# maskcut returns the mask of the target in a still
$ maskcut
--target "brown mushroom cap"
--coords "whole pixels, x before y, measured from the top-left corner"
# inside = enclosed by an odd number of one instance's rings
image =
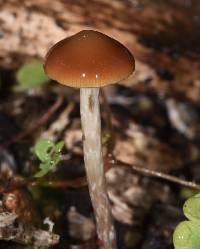
[[[100,32],[91,30],[84,30],[72,36],[62,40],[53,46],[47,54],[44,68],[47,75],[51,78],[62,84],[73,87],[99,87],[115,83],[126,78],[134,71],[135,65],[133,56],[126,47],[114,39]]]

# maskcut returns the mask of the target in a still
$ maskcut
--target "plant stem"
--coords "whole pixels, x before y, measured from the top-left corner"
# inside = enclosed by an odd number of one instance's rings
[[[111,209],[108,197],[107,192],[104,170],[102,151],[101,136],[101,121],[99,103],[99,88],[80,88],[80,107],[83,136],[84,159],[89,189],[93,207],[94,209],[97,226],[97,233],[100,240],[103,244],[103,249],[116,249],[116,238],[111,213]]]

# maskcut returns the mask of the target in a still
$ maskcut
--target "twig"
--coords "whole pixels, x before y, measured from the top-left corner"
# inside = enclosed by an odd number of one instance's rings
[[[180,179],[179,177],[174,176],[160,172],[147,169],[147,168],[140,167],[135,165],[131,165],[121,161],[117,160],[116,161],[115,163],[120,166],[131,168],[135,171],[142,174],[142,175],[146,175],[152,177],[154,177],[162,179],[179,184],[186,187],[198,190],[200,190],[200,184],[199,184],[192,182]]]
[[[86,176],[82,176],[84,177],[80,177],[73,180],[47,180],[43,178],[39,179],[27,178],[28,179],[23,178],[17,183],[13,184],[12,182],[8,183],[8,185],[0,191],[0,193],[23,187],[23,186],[28,185],[45,187],[54,188],[78,188],[82,187],[87,186]],[[190,188],[197,190],[200,190],[200,184],[180,179],[181,178],[177,177],[167,174],[160,172],[147,169],[139,166],[133,165],[123,162],[119,160],[115,160],[113,155],[112,163],[111,161],[112,166],[115,165],[130,168],[139,173],[146,176],[158,178],[162,179]]]
[[[18,189],[29,186],[35,186],[53,188],[66,188],[64,189],[71,188],[80,188],[86,186],[87,186],[87,181],[85,176],[84,176],[71,180],[54,180],[42,178],[38,178],[28,177],[27,178],[23,177],[17,178],[19,177],[13,178],[0,188],[0,194],[1,194],[13,191],[17,189]]]
[[[156,171],[150,170],[146,168],[134,165],[131,165],[121,161],[117,160],[116,159],[113,154],[113,150],[115,145],[115,138],[113,130],[112,122],[111,121],[112,113],[109,104],[108,104],[106,95],[104,91],[102,89],[102,96],[104,105],[106,110],[106,114],[107,116],[106,121],[107,127],[111,135],[111,138],[108,144],[107,149],[107,153],[105,157],[105,169],[107,170],[114,166],[115,165],[119,165],[131,168],[135,171],[139,172],[141,174],[146,175],[150,177],[154,177],[162,179],[179,184],[186,187],[198,190],[200,190],[200,184],[196,184],[196,183],[180,179],[179,177],[174,176],[160,172]]]
[[[64,98],[62,93],[61,92],[59,96],[53,105],[44,113],[36,123],[24,131],[21,132],[15,135],[9,140],[6,142],[2,144],[0,144],[0,151],[10,146],[11,144],[19,142],[21,140],[32,133],[35,130],[39,127],[46,123],[57,110],[61,105],[63,102],[63,100]]]
[[[69,117],[69,116],[73,110],[75,106],[75,103],[70,101],[66,108],[64,108],[54,122],[51,123],[48,129],[44,131],[41,135],[42,138],[46,138],[50,140],[55,141],[57,138],[59,133],[60,135],[61,133],[69,123],[70,122]]]

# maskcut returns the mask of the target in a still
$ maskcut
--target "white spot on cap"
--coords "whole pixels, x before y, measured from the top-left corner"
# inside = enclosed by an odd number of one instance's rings
[[[84,73],[82,73],[82,77],[85,77],[87,75]]]

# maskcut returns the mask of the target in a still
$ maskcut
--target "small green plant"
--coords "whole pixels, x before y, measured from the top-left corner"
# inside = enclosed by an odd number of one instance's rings
[[[56,144],[49,140],[45,139],[38,140],[34,147],[34,152],[38,158],[41,162],[39,166],[39,171],[33,176],[38,178],[41,177],[42,177],[49,173],[50,171],[54,171],[56,168],[56,167],[60,161],[62,156],[61,153],[61,151],[64,145],[64,143],[65,142],[61,141],[57,143]]]
[[[175,248],[176,249],[200,249],[200,193],[190,198],[184,203],[183,209],[184,215],[189,219],[186,221],[182,221],[184,222],[179,223],[174,232],[173,237],[173,241]]]
[[[49,78],[45,75],[42,63],[38,62],[30,62],[32,63],[25,64],[20,67],[16,74],[16,79],[18,83],[18,86],[14,89],[19,90],[25,90],[33,88],[42,86],[43,85],[49,81]]]

